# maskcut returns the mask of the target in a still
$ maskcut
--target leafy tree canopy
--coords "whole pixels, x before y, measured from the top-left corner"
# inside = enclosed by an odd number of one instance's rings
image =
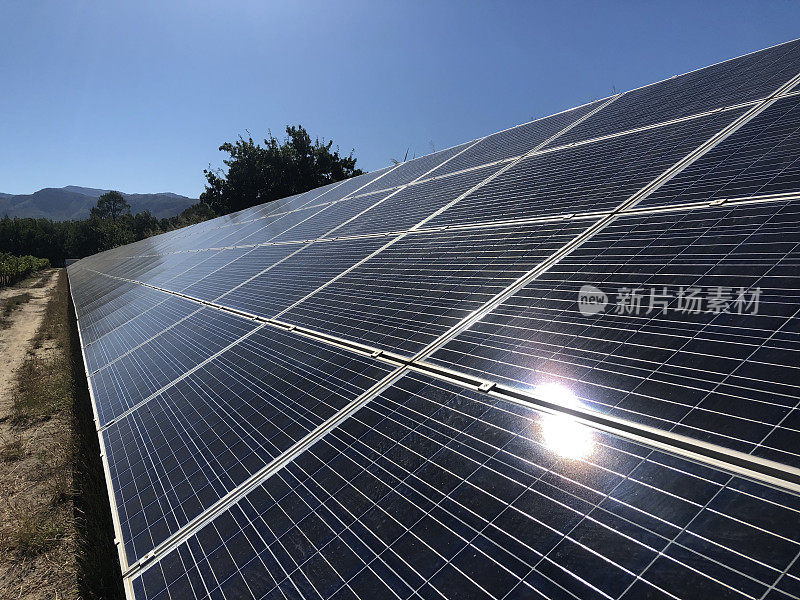
[[[123,215],[129,215],[131,211],[130,206],[121,193],[117,191],[109,191],[99,197],[96,206],[91,209],[90,215],[92,218],[105,219],[116,221]]]
[[[218,150],[228,153],[230,157],[223,161],[227,168],[227,173],[220,169],[203,171],[207,181],[206,188],[199,198],[218,214],[224,214],[307,191],[317,187],[362,174],[361,170],[355,167],[356,161],[352,152],[346,156],[341,156],[338,147],[333,151],[333,142],[316,139],[312,142],[311,138],[303,126],[286,126],[286,137],[281,142],[270,133],[263,146],[255,142],[250,135],[246,140],[241,136],[234,142],[225,142]]]

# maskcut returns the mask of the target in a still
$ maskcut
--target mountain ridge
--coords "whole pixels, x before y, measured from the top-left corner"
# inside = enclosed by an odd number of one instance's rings
[[[43,188],[31,194],[12,194],[0,193],[0,216],[43,218],[47,218],[57,221],[63,221],[88,218],[92,207],[96,205],[98,197],[109,190],[70,185],[60,188]],[[132,214],[148,210],[157,218],[164,218],[176,215],[198,201],[172,192],[165,192],[146,194],[134,194],[121,192],[130,205]]]

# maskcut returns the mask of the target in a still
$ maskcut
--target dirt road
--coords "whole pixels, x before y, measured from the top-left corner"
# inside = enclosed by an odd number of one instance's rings
[[[66,312],[66,274],[53,268],[11,289],[0,290],[0,436],[0,597],[28,600],[77,598],[75,538],[73,511],[72,427],[71,396],[66,356],[68,335],[67,320],[60,314]]]

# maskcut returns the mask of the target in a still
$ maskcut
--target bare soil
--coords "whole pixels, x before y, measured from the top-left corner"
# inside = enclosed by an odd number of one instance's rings
[[[62,338],[48,327],[48,303],[56,292],[63,294],[65,288],[61,279],[67,277],[63,270],[51,269],[11,288],[0,290],[0,311],[8,298],[28,291],[30,299],[16,306],[7,318],[6,328],[0,328],[0,598],[29,600],[77,598],[76,541],[71,495],[72,485],[72,415],[69,393],[55,392],[65,397],[63,402],[54,402],[48,394],[37,397],[36,383],[61,377],[55,372],[65,365],[67,349]]]

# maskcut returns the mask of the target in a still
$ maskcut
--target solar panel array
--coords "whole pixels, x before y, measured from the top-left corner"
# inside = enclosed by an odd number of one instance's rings
[[[800,88],[800,41],[794,41],[602,100],[395,166],[91,256],[68,268],[108,485],[126,592],[138,600],[190,598],[622,598],[800,598]]]

